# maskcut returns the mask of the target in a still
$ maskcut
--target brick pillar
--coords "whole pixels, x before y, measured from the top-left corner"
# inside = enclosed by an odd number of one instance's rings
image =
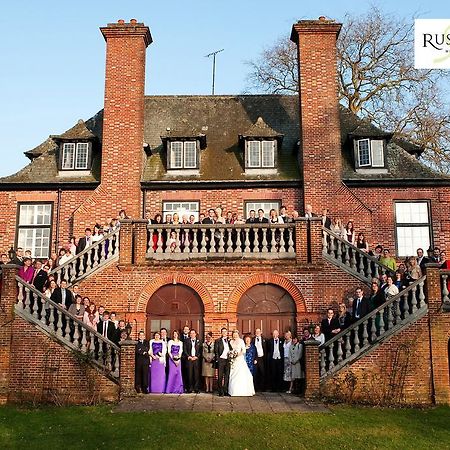
[[[308,225],[306,219],[295,219],[295,237],[296,259],[296,264],[307,264],[308,260],[308,235],[307,231]]]
[[[17,283],[15,279],[18,272],[18,265],[2,265],[2,289],[0,295],[0,384],[0,404],[4,404],[8,401],[9,387],[9,376],[10,359],[12,336],[12,326],[15,314],[14,309],[17,299]]]
[[[319,398],[320,394],[319,360],[319,353],[318,349],[319,345],[319,342],[313,339],[309,339],[304,342],[305,356],[305,377],[306,381],[305,400],[313,400]]]
[[[319,211],[321,208],[335,206],[330,204],[332,194],[340,188],[342,172],[340,124],[338,93],[336,41],[342,25],[320,16],[319,20],[302,20],[293,25],[291,39],[298,47],[299,78],[300,114],[300,166],[303,172],[304,198],[304,203],[312,205],[315,211]]]
[[[119,246],[119,264],[122,265],[133,264],[133,224],[131,220],[123,220],[120,225]]]
[[[323,250],[323,242],[322,218],[314,218],[309,221],[310,225],[310,238],[309,243],[310,247],[311,263],[315,265],[324,263],[323,262],[322,254]]]
[[[120,385],[120,399],[136,395],[135,384],[135,349],[137,341],[131,340],[125,340],[120,343],[120,367],[119,371]]]
[[[148,220],[135,220],[134,223],[134,264],[142,264],[146,262],[146,255],[148,243],[148,235],[147,230]]]
[[[436,404],[450,404],[450,385],[449,374],[448,345],[450,325],[450,314],[441,312],[442,300],[442,295],[440,271],[438,264],[427,264],[425,272],[426,274],[425,295],[428,305],[430,350],[432,375],[434,392],[434,400]]]

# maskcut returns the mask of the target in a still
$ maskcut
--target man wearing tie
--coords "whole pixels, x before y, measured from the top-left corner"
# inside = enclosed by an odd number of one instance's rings
[[[228,392],[228,387],[230,371],[230,363],[228,358],[228,354],[230,350],[229,346],[228,335],[228,331],[225,327],[221,329],[221,337],[215,341],[214,345],[214,349],[216,366],[218,370],[218,392],[219,396],[229,395]]]
[[[97,327],[97,332],[109,340],[115,342],[116,330],[114,323],[109,319],[109,312],[105,310],[103,314],[103,320],[98,322]],[[106,358],[106,345],[104,342],[102,346],[103,353],[103,357]],[[97,338],[96,340],[96,352],[98,355],[99,347],[99,343]],[[115,354],[112,349],[112,357],[113,365],[114,367]]]
[[[145,335],[143,331],[139,332],[138,340],[135,351],[135,388],[138,393],[148,394],[148,376],[150,360],[149,355],[149,341],[145,339]]]
[[[201,345],[200,341],[197,338],[196,330],[190,329],[190,337],[184,343],[183,348],[183,352],[185,356],[187,367],[187,376],[188,380],[187,389],[187,393],[191,393],[193,390],[195,393],[199,393],[200,387],[200,367]]]
[[[188,382],[187,365],[187,360],[185,356],[185,355],[184,351],[181,356],[181,366],[182,378],[185,391],[187,391]],[[184,348],[186,344],[185,345],[186,342],[189,338],[190,327],[186,325],[183,328],[183,332],[180,337],[180,339],[183,344],[183,348]]]
[[[92,239],[92,231],[90,228],[86,228],[85,231],[85,236],[79,239],[77,247],[77,254],[81,252],[87,247],[88,247],[93,244]]]
[[[274,330],[272,334],[273,338],[268,341],[267,348],[267,358],[269,370],[269,375],[271,379],[272,389],[273,392],[278,392],[283,390],[283,381],[284,359],[284,349],[282,340],[279,338],[279,334],[278,330]]]
[[[51,300],[58,304],[67,311],[73,302],[73,295],[71,291],[67,287],[67,283],[64,279],[60,281],[60,286],[56,288],[51,295]],[[66,318],[65,314],[62,314],[62,329],[64,334],[66,327]],[[58,322],[58,313],[56,309],[54,311],[54,322],[56,326]]]
[[[362,318],[369,313],[369,303],[368,299],[364,296],[362,288],[357,288],[355,294],[356,292],[356,298],[354,299],[352,316],[353,322],[355,322]]]
[[[265,388],[265,368],[266,346],[266,340],[262,336],[261,329],[257,328],[255,331],[255,338],[252,340],[256,348],[256,355],[254,363],[255,365],[254,382],[256,391],[263,391]]]
[[[321,325],[321,330],[325,337],[325,341],[329,340],[341,331],[340,328],[339,320],[335,317],[334,312],[332,308],[327,308],[327,317],[322,320]]]

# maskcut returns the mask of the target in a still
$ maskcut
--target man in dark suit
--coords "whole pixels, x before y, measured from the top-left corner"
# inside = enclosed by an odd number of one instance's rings
[[[246,223],[255,223],[257,221],[256,217],[256,213],[253,209],[249,211],[249,216],[246,220]]]
[[[267,345],[267,364],[269,371],[269,375],[271,382],[271,387],[273,392],[279,392],[283,390],[284,354],[283,341],[279,338],[279,334],[278,330],[274,330],[272,334],[272,338],[268,340]]]
[[[306,204],[305,207],[305,216],[303,217],[310,219],[314,217],[317,217],[317,214],[313,213],[313,210],[311,205],[310,204]]]
[[[190,338],[185,341],[183,347],[183,352],[185,356],[187,363],[187,375],[188,381],[187,388],[187,392],[190,393],[193,391],[198,394],[200,390],[200,360],[202,349],[201,342],[197,339],[197,335],[196,331],[192,329],[190,332]]]
[[[111,341],[114,342],[116,338],[116,328],[114,323],[110,320],[109,319],[109,311],[105,310],[103,314],[103,320],[98,322],[97,327],[97,332]]]
[[[331,218],[327,215],[329,214],[329,210],[326,208],[325,207],[322,211],[322,224],[325,228],[330,229],[331,229],[331,225],[332,223]]]
[[[187,391],[188,382],[187,365],[187,359],[185,356],[184,351],[181,356],[181,368],[183,383],[185,391]],[[190,327],[186,325],[183,328],[183,332],[181,333],[180,340],[183,344],[183,349],[185,345],[185,343],[189,338]]]
[[[215,362],[218,370],[218,395],[221,396],[228,395],[228,387],[230,371],[230,363],[228,358],[228,354],[230,350],[229,345],[228,335],[228,331],[225,327],[221,329],[221,337],[217,339],[214,343]]]
[[[78,254],[83,251],[86,247],[88,247],[93,244],[92,235],[92,231],[89,227],[85,229],[85,236],[81,237],[78,242],[77,249],[77,254]]]
[[[327,308],[327,317],[322,320],[321,325],[321,330],[325,337],[325,341],[329,340],[333,337],[340,332],[340,327],[339,320],[335,316],[334,312],[332,308]]]
[[[68,310],[70,306],[73,302],[73,295],[71,291],[67,287],[67,282],[63,279],[60,283],[59,287],[55,288],[50,298],[56,303],[63,307],[64,309]]]
[[[150,360],[149,355],[149,341],[145,339],[145,335],[143,331],[139,332],[138,340],[135,351],[135,388],[138,393],[148,394],[148,378]]]
[[[44,288],[48,278],[48,274],[47,273],[42,267],[42,263],[40,260],[36,260],[34,266],[35,266],[35,270],[32,282],[32,284],[38,291],[42,293],[44,292]]]
[[[430,261],[428,257],[424,256],[424,252],[422,248],[418,248],[417,251],[417,263],[420,267],[423,273],[426,263],[427,265]]]
[[[267,344],[266,339],[262,337],[261,329],[257,328],[255,331],[255,336],[253,340],[253,344],[255,345],[256,351],[255,362],[254,360],[255,368],[254,379],[255,391],[263,391],[265,388],[265,362],[267,350]]]
[[[362,289],[357,287],[355,294],[355,298],[353,304],[353,309],[352,316],[353,322],[355,322],[367,315],[370,311],[369,310],[369,300],[365,297]]]
[[[19,247],[16,250],[14,255],[9,264],[13,264],[21,266],[25,265],[24,264],[24,257],[23,248]]]
[[[259,210],[258,208],[258,217],[256,221],[256,223],[267,223],[270,221],[264,215],[264,210],[260,208]]]
[[[248,236],[249,236],[250,248],[251,251],[253,251],[255,244],[255,232],[253,228],[250,228]],[[246,220],[247,225],[248,224],[253,224],[257,222],[256,213],[253,209],[249,211],[249,216]]]

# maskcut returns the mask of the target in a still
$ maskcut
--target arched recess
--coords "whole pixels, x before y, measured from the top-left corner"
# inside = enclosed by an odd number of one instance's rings
[[[148,301],[146,309],[146,331],[147,337],[152,336],[154,332],[163,327],[167,328],[170,334],[174,329],[181,330],[186,325],[196,330],[202,338],[204,331],[204,308],[200,297],[196,291],[190,287],[183,284],[176,284],[167,284],[161,287],[152,295]]]
[[[137,311],[145,311],[149,299],[157,290],[163,286],[170,284],[174,285],[179,284],[183,284],[193,289],[199,296],[203,304],[204,313],[209,314],[213,313],[214,309],[213,301],[210,294],[204,285],[195,278],[188,275],[174,273],[163,276],[156,277],[146,284],[138,298],[137,305]]]
[[[238,304],[241,298],[246,291],[252,287],[259,284],[271,284],[280,286],[290,294],[295,304],[297,313],[302,313],[306,312],[306,304],[302,294],[296,285],[288,279],[280,275],[271,273],[264,273],[255,275],[248,278],[235,289],[234,289],[229,298],[227,306],[227,312],[232,313],[236,313]]]
[[[263,335],[269,337],[272,331],[276,329],[281,333],[288,330],[296,332],[297,326],[296,322],[297,312],[296,305],[290,293],[282,287],[278,285],[267,283],[269,284],[257,284],[249,288],[242,296],[237,307],[237,328],[243,333],[249,333],[253,334],[257,328],[262,330]]]

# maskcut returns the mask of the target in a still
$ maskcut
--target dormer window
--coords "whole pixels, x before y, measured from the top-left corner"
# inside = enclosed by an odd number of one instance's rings
[[[61,158],[61,170],[88,170],[90,165],[91,155],[91,144],[87,142],[81,142],[75,143],[65,143],[62,145]]]
[[[276,159],[276,140],[246,140],[246,167],[251,169],[256,168],[274,168]]]
[[[188,140],[186,141],[171,141],[168,154],[169,169],[198,169],[198,146],[196,140]]]
[[[359,139],[355,141],[355,156],[356,168],[370,168],[382,169],[385,168],[385,141],[380,139]]]

